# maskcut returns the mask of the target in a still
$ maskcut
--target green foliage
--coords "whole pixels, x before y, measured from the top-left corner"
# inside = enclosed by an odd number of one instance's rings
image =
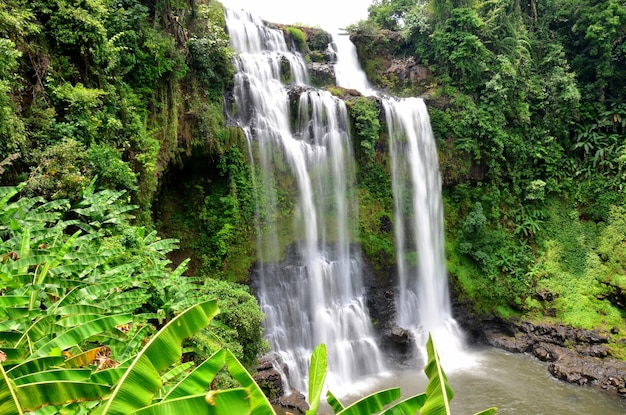
[[[62,83],[61,85],[52,88],[52,96],[59,111],[52,127],[52,134],[57,140],[73,138],[85,144],[92,144],[97,138],[98,132],[103,123],[98,114],[102,108],[103,102],[103,98],[106,94],[105,90],[90,88],[86,88],[81,82],[74,85],[67,83]]]
[[[37,0],[31,3],[32,10],[37,18],[42,22],[54,45],[61,53],[71,55],[77,64],[82,58],[89,64],[103,64],[109,57],[107,46],[107,32],[104,24],[107,18],[108,11],[105,2],[101,0],[84,0],[77,2],[69,2],[65,0]],[[83,67],[84,72],[87,67]]]
[[[91,177],[98,177],[98,183],[107,188],[114,189],[121,189],[136,190],[137,180],[135,175],[128,164],[123,162],[120,152],[104,144],[96,144],[89,147],[85,155],[85,165]]]
[[[41,160],[37,168],[31,173],[26,185],[25,189],[28,194],[42,196],[47,199],[57,199],[68,198],[74,201],[78,198],[82,190],[86,188],[93,177],[86,176],[86,167],[84,163],[85,147],[74,139],[68,139],[48,147],[37,158]]]
[[[250,363],[265,346],[261,330],[262,315],[255,300],[244,288],[211,280],[205,282],[182,277],[187,260],[172,272],[165,256],[177,247],[175,240],[158,238],[155,231],[149,232],[144,228],[129,225],[130,211],[137,208],[124,202],[124,192],[102,191],[94,193],[93,184],[82,191],[82,198],[75,203],[62,199],[46,203],[40,198],[22,198],[14,202],[6,202],[19,191],[14,188],[3,188],[0,209],[1,258],[0,275],[3,285],[2,298],[15,298],[12,302],[0,302],[0,316],[11,319],[1,328],[5,332],[9,326],[16,343],[6,343],[2,346],[14,350],[12,358],[20,358],[28,344],[47,350],[59,347],[76,354],[77,349],[49,332],[50,324],[61,324],[67,331],[66,337],[84,349],[83,341],[95,348],[99,339],[83,331],[72,332],[73,325],[95,318],[99,315],[125,316],[127,312],[135,315],[129,334],[146,335],[150,322],[158,324],[183,308],[216,296],[223,297],[223,322],[218,331],[221,338],[197,350],[203,354],[210,353],[216,344],[228,344],[244,362]],[[137,343],[126,345],[116,333],[107,346],[117,353],[137,347]],[[121,323],[113,319],[115,326],[132,322]],[[97,328],[95,319],[91,327]],[[216,333],[206,332],[215,338]]]
[[[287,33],[294,43],[298,51],[304,53],[308,50],[307,43],[307,39],[305,33],[301,29],[294,27],[287,27],[286,30]]]
[[[191,152],[191,144],[206,148],[217,138],[224,125],[222,93],[232,82],[231,53],[225,31],[222,6],[215,2],[201,5],[165,2],[150,4],[136,0],[113,2],[106,0],[37,0],[28,4],[21,1],[11,0],[0,6],[0,159],[21,152],[20,157],[3,178],[4,183],[14,184],[32,169],[31,192],[51,197],[76,197],[76,192],[95,175],[101,176],[100,186],[129,191],[142,210],[138,216],[143,223],[150,223],[149,209],[161,174],[172,163],[180,162],[183,154]],[[79,143],[82,151],[74,159],[57,157],[54,163],[41,159],[51,146],[58,146],[56,156],[71,142]],[[80,177],[74,189],[55,171],[74,171]],[[188,128],[196,115],[204,131]],[[51,176],[40,165],[53,163]],[[183,127],[177,120],[182,116],[191,116]],[[203,105],[212,109],[210,116],[204,116]],[[56,191],[56,178],[61,178]],[[60,165],[67,160],[71,165]]]
[[[508,306],[520,309],[524,309],[524,301],[531,292],[534,286],[534,280],[528,276],[527,271],[532,259],[529,245],[522,242],[509,231],[497,222],[502,220],[497,208],[493,209],[493,215],[485,211],[482,203],[476,202],[466,215],[460,224],[460,230],[452,242],[456,247],[455,251],[447,250],[450,258],[450,273],[455,276],[463,291],[477,302],[480,309],[490,309],[499,306]],[[470,260],[471,264],[462,265],[462,259],[458,258],[459,254]],[[458,213],[448,212],[447,216],[459,215]]]
[[[146,406],[151,403],[155,395],[161,387],[160,376],[161,372],[180,360],[182,356],[182,342],[208,324],[218,312],[217,301],[209,301],[197,305],[186,310],[177,316],[159,331],[142,349],[133,360],[120,379],[99,413],[104,414],[127,414]]]
[[[26,184],[25,191],[31,195],[40,195],[47,199],[55,199],[68,198],[72,200],[77,200],[81,194],[92,181],[99,177],[98,184],[104,188],[134,191],[137,187],[137,179],[128,164],[124,163],[119,152],[104,144],[95,144],[87,148],[80,143],[73,139],[66,139],[57,144],[52,145],[33,157],[40,160],[39,165],[31,173]]]
[[[374,101],[365,97],[359,97],[347,102],[347,105],[350,112],[350,116],[354,126],[355,138],[360,145],[357,151],[357,156],[365,162],[372,162],[376,151],[375,147],[379,139],[382,128],[381,124],[379,120],[380,115],[379,108]]]
[[[397,30],[401,25],[407,12],[408,12],[415,3],[415,0],[375,0],[368,8],[369,19],[375,22],[380,27],[384,29]]]
[[[16,49],[15,43],[8,39],[0,37],[0,158],[3,159],[13,153],[21,151],[25,141],[23,121],[18,116],[16,109],[16,103],[12,97],[18,92],[18,78],[16,71],[18,64],[18,60],[22,55],[20,51]]]
[[[623,281],[620,265],[623,224],[623,213],[621,208],[612,208],[607,224],[590,222],[568,204],[552,202],[545,221],[544,230],[540,239],[541,254],[529,272],[529,276],[537,281],[537,290],[550,293],[555,297],[553,301],[534,304],[533,312],[540,316],[547,314],[556,315],[558,320],[574,326],[589,329],[609,329],[620,324],[624,316],[624,311],[620,305],[620,294]],[[617,356],[621,355],[619,344],[619,335],[610,344],[611,351]]]
[[[462,85],[464,89],[472,93],[485,85],[485,75],[493,60],[493,55],[485,45],[481,38],[486,26],[474,8],[454,8],[450,13],[450,17],[443,22],[440,27],[435,28],[432,37],[433,56],[440,68],[439,70],[450,75],[453,82],[457,85]]]
[[[192,69],[208,91],[210,97],[214,100],[220,100],[224,91],[231,86],[234,73],[232,62],[232,52],[229,46],[229,40],[223,29],[224,25],[223,11],[220,5],[211,1],[208,6],[200,6],[199,14],[206,22],[206,28],[204,37],[189,39],[188,46],[191,58],[190,65]]]
[[[215,319],[222,324],[211,329],[213,333],[219,337],[224,345],[247,367],[253,367],[259,354],[267,350],[268,344],[263,338],[262,322],[266,316],[260,311],[255,298],[251,295],[247,286],[209,278],[205,282],[203,289],[208,295],[219,299],[220,308],[223,310]]]
[[[626,19],[626,9],[623,4],[615,0],[602,0],[604,1],[587,2],[571,1],[563,3],[556,20],[558,33],[563,37],[572,65],[584,87],[584,92],[588,99],[602,101],[606,98],[623,98],[623,90],[626,80],[622,70],[625,57],[623,41],[626,34],[623,29]],[[562,19],[567,16],[567,20]]]

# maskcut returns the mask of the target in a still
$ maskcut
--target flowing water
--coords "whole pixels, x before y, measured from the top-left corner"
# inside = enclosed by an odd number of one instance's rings
[[[425,362],[425,345],[430,333],[433,337],[441,356],[456,366],[467,366],[472,360],[464,351],[461,332],[451,315],[444,252],[444,233],[440,175],[437,150],[426,106],[422,98],[410,98],[398,99],[381,95],[372,88],[360,67],[355,48],[348,37],[335,34],[333,38],[337,55],[336,78],[338,86],[356,89],[365,95],[379,95],[383,104],[388,132],[391,158],[394,201],[394,228],[396,260],[398,273],[397,324],[413,333],[417,352]]]
[[[427,380],[421,371],[389,373],[384,367],[364,301],[362,260],[359,250],[349,243],[356,230],[357,204],[353,197],[355,169],[345,105],[328,93],[307,87],[308,76],[303,58],[288,48],[281,32],[267,27],[258,19],[245,12],[227,11],[227,23],[232,45],[238,52],[234,91],[237,119],[246,136],[255,174],[253,181],[257,203],[258,250],[257,293],[262,309],[266,314],[265,331],[272,348],[288,364],[291,385],[305,392],[310,353],[319,342],[329,346],[329,389],[348,400],[359,383],[371,391],[399,385],[406,397],[424,391]],[[393,166],[394,220],[398,269],[397,324],[414,332],[418,351],[425,342],[426,333],[432,332],[455,395],[451,405],[455,413],[473,413],[491,406],[498,406],[501,414],[571,414],[575,413],[616,414],[626,413],[626,405],[589,389],[576,387],[551,379],[544,365],[524,355],[513,355],[493,349],[465,353],[459,332],[450,312],[443,246],[443,218],[437,154],[426,107],[421,99],[411,98],[400,100],[379,95],[385,111]],[[337,79],[340,86],[357,89],[367,96],[376,94],[359,68],[354,47],[346,36],[334,35],[337,58]],[[298,242],[286,249],[286,257],[279,262],[276,257],[285,226],[278,212],[285,207],[285,198],[294,195],[295,220],[290,227]],[[299,85],[296,102],[288,96],[293,85]]]
[[[459,366],[471,362],[465,354],[460,330],[451,315],[444,251],[444,234],[441,186],[437,150],[426,106],[421,98],[408,98],[402,99],[384,98],[383,102],[388,130],[392,163],[392,182],[394,198],[394,219],[395,247],[399,281],[397,306],[397,322],[399,326],[412,331],[422,358],[426,361],[424,348],[430,332],[442,358],[450,363],[454,360]]]
[[[363,70],[361,70],[356,48],[346,33],[337,32],[332,35],[334,48],[337,60],[334,68],[336,81],[337,85],[347,89],[355,89],[360,92],[365,96],[376,95],[377,93],[370,84]]]
[[[268,28],[258,19],[245,12],[227,11],[227,24],[233,48],[238,51],[235,96],[237,117],[246,134],[255,169],[260,171],[260,177],[255,180],[257,199],[257,225],[263,228],[258,242],[260,268],[257,294],[262,310],[266,313],[265,332],[273,351],[277,352],[288,366],[291,384],[301,391],[306,391],[306,379],[310,356],[315,346],[320,343],[327,344],[330,371],[327,384],[339,391],[363,378],[381,373],[384,369],[365,304],[361,255],[349,244],[356,227],[357,203],[351,195],[355,177],[348,118],[345,104],[327,92],[300,87],[296,114],[291,114],[288,80],[293,84],[305,85],[308,79],[303,58],[288,49],[281,31]],[[294,252],[282,263],[271,262],[269,251],[279,245],[280,223],[271,222],[278,212],[277,182],[286,182],[295,196],[295,219],[292,227],[298,242]]]
[[[473,414],[493,406],[498,407],[498,415],[567,415],[582,414],[605,415],[618,415],[626,413],[626,401],[599,392],[590,388],[571,385],[555,379],[546,371],[546,364],[538,361],[530,356],[521,354],[512,354],[498,349],[489,348],[481,350],[473,350],[477,362],[471,369],[446,371],[449,383],[454,392],[454,397],[451,402],[452,414]],[[372,386],[370,392],[400,385],[403,398],[424,392],[427,384],[426,376],[420,371],[408,371],[397,373]]]

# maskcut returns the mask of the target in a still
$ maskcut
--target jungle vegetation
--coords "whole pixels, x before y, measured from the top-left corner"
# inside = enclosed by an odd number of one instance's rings
[[[177,383],[207,360],[228,365],[230,376],[220,371],[213,386],[230,391],[237,382],[249,393],[253,388],[240,368],[250,367],[265,348],[260,322],[264,318],[244,283],[254,258],[254,206],[245,139],[239,129],[227,125],[223,96],[233,84],[232,51],[224,28],[223,10],[216,0],[5,0],[0,2],[0,345],[3,371],[0,403],[18,412],[15,390],[42,400],[29,403],[38,413],[54,413],[57,403],[65,413],[90,413],[85,395],[53,403],[59,377],[72,384],[65,391],[84,391],[89,382],[90,402],[95,406],[133,366],[156,358],[147,351],[170,323],[191,313],[200,318],[188,332],[174,332],[168,341],[183,348],[153,366],[165,388],[155,386],[134,409],[165,401]],[[445,247],[453,286],[458,297],[471,302],[477,312],[552,321],[612,331],[611,355],[626,359],[626,6],[620,0],[374,0],[367,19],[349,28],[369,77],[379,87],[399,95],[425,95],[440,150],[448,245]],[[384,128],[376,102],[363,97],[348,100],[358,166],[360,245],[379,276],[384,277],[393,266],[393,237],[381,225],[393,217]],[[426,84],[406,82],[384,72],[384,57],[414,58],[431,72]],[[320,51],[308,31],[290,28],[301,50]],[[239,396],[244,393],[238,386],[223,396]],[[43,381],[36,394],[28,386]],[[97,366],[111,370],[96,375]],[[220,314],[212,300],[218,298]]]
[[[482,312],[560,322],[583,328],[618,329],[617,341],[626,335],[624,327],[626,288],[620,257],[626,237],[620,224],[624,221],[626,150],[626,5],[616,0],[581,1],[577,0],[375,0],[369,9],[369,18],[349,28],[365,71],[378,88],[400,95],[425,96],[439,147],[444,189],[448,265],[455,290]],[[418,61],[431,72],[429,79],[419,82],[402,81],[386,70],[390,58]],[[614,355],[626,358],[626,350],[616,341],[613,346]],[[378,189],[363,181],[364,186],[374,192]]]

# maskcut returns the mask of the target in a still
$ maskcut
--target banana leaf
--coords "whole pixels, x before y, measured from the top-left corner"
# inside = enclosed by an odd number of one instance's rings
[[[397,403],[380,414],[381,415],[413,415],[418,413],[424,404],[427,398],[426,393],[421,393],[423,394],[416,395]]]
[[[23,186],[17,187],[12,187],[3,186],[1,187],[0,188],[0,209],[4,210],[8,201],[20,191]],[[3,212],[0,211],[0,213],[5,213]]]
[[[222,348],[201,364],[186,377],[173,387],[163,398],[164,401],[202,393],[206,393],[209,385],[218,372],[222,369],[225,364],[225,352]]]
[[[232,353],[231,351],[225,350],[226,355],[225,358],[229,373],[245,388],[247,389],[250,396],[250,415],[275,415],[273,408],[261,390],[252,377]]]
[[[327,391],[327,401],[333,410],[333,412],[338,413],[344,410],[345,408],[341,402],[334,396],[331,391]]]
[[[106,347],[101,346],[83,352],[73,356],[65,361],[65,366],[69,368],[76,368],[85,367],[97,357],[98,353],[102,352]]]
[[[107,311],[103,308],[95,305],[79,304],[74,304],[61,307],[57,308],[55,312],[62,316],[67,316],[83,314],[99,314],[104,315]]]
[[[447,377],[444,372],[440,362],[439,356],[433,344],[432,336],[429,335],[427,343],[428,362],[424,370],[429,380],[426,390],[427,399],[419,415],[451,415],[450,401],[453,397],[453,392],[448,383]]]
[[[317,414],[323,388],[327,373],[327,350],[325,344],[319,344],[314,350],[311,359],[309,373],[309,383],[308,387],[309,409],[306,413],[306,415],[313,415]]]
[[[179,365],[175,366],[170,370],[165,373],[161,376],[161,380],[163,384],[171,383],[187,376],[189,372],[188,372],[190,368],[194,366],[194,362],[186,362]]]
[[[208,325],[213,318],[218,312],[217,300],[211,300],[197,305],[188,309],[173,319],[155,335],[136,357],[120,380],[100,413],[109,415],[114,414],[126,415],[142,408],[150,404],[155,394],[161,387],[160,372],[166,369],[182,357],[182,341]]]
[[[495,415],[498,413],[498,409],[495,407],[491,407],[493,408],[490,408],[475,414],[476,415]]]
[[[93,373],[92,374],[90,380],[95,383],[114,385],[116,384],[126,371],[128,369],[125,367],[118,367],[109,369],[99,370]]]
[[[186,397],[169,400],[155,404],[134,412],[132,415],[160,415],[183,414],[192,414],[197,415],[201,414],[220,415],[246,415],[250,414],[250,402],[248,390],[244,388],[236,388],[216,391],[212,391],[207,395],[193,395]]]
[[[31,346],[31,344],[49,335],[53,330],[54,324],[56,320],[56,316],[52,315],[45,315],[36,318],[33,322],[28,322],[30,325],[23,333],[22,337],[15,347],[20,347],[27,343]]]
[[[31,411],[46,405],[60,405],[64,403],[103,399],[110,391],[110,387],[107,385],[95,384],[91,382],[78,382],[53,380],[55,381],[31,383],[17,386],[17,393],[18,399],[24,410]]]
[[[84,340],[92,336],[114,328],[120,325],[126,324],[132,321],[132,315],[126,314],[124,315],[119,315],[107,316],[76,327],[64,332],[45,344],[38,347],[33,353],[32,357],[41,357],[46,355],[53,349],[58,348],[63,350],[76,345],[82,344]]]
[[[395,400],[399,399],[401,395],[400,388],[392,388],[373,393],[361,399],[336,414],[339,415],[350,415],[371,414],[379,412],[387,405]]]
[[[7,415],[24,415],[17,397],[16,388],[12,381],[5,372],[1,364],[0,365],[0,414]]]
[[[81,325],[86,324],[97,319],[102,317],[104,313],[100,313],[98,314],[83,314],[67,316],[62,318],[56,322],[56,325],[65,328],[75,327]]]
[[[17,295],[2,295],[0,298],[0,310],[8,307],[23,306],[27,304],[29,300],[29,296]]]
[[[33,383],[59,381],[68,381],[83,382],[90,378],[91,374],[91,370],[87,369],[56,369],[52,370],[48,370],[40,372],[37,372],[22,376],[13,380],[17,386]]]
[[[62,356],[48,356],[30,360],[29,360],[13,367],[6,372],[10,377],[15,378],[27,375],[33,373],[44,371],[52,367],[56,367],[62,365],[66,359]]]

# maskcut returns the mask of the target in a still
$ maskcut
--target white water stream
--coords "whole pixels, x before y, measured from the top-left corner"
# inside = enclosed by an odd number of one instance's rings
[[[360,254],[349,244],[356,225],[357,205],[351,194],[355,176],[347,113],[344,103],[327,92],[301,88],[296,114],[291,113],[287,85],[283,84],[285,62],[288,63],[291,82],[305,85],[308,79],[303,58],[287,48],[282,32],[265,26],[260,20],[245,12],[229,11],[226,18],[232,46],[238,53],[235,86],[236,116],[246,134],[255,169],[260,170],[260,180],[256,180],[258,222],[263,228],[264,237],[259,240],[260,284],[257,293],[262,310],[266,313],[265,332],[273,351],[278,352],[288,366],[292,386],[306,392],[306,377],[311,354],[316,344],[325,343],[328,349],[329,369],[328,386],[340,393],[364,378],[379,374],[385,370],[365,305]],[[296,210],[294,228],[298,242],[296,252],[281,266],[268,264],[268,252],[279,244],[278,225],[270,219],[276,215],[278,198],[276,184],[279,180],[293,182]],[[294,127],[289,124],[292,119],[297,120]]]
[[[338,86],[357,89],[364,95],[377,95],[382,102],[388,131],[392,170],[392,182],[394,198],[394,230],[396,259],[398,271],[397,324],[413,333],[416,348],[425,361],[425,345],[430,333],[447,369],[470,366],[474,360],[465,351],[461,332],[451,314],[444,251],[444,231],[440,173],[437,150],[426,105],[421,98],[408,98],[400,99],[384,96],[372,88],[359,64],[355,47],[347,36],[333,35],[337,57],[336,76]]]

